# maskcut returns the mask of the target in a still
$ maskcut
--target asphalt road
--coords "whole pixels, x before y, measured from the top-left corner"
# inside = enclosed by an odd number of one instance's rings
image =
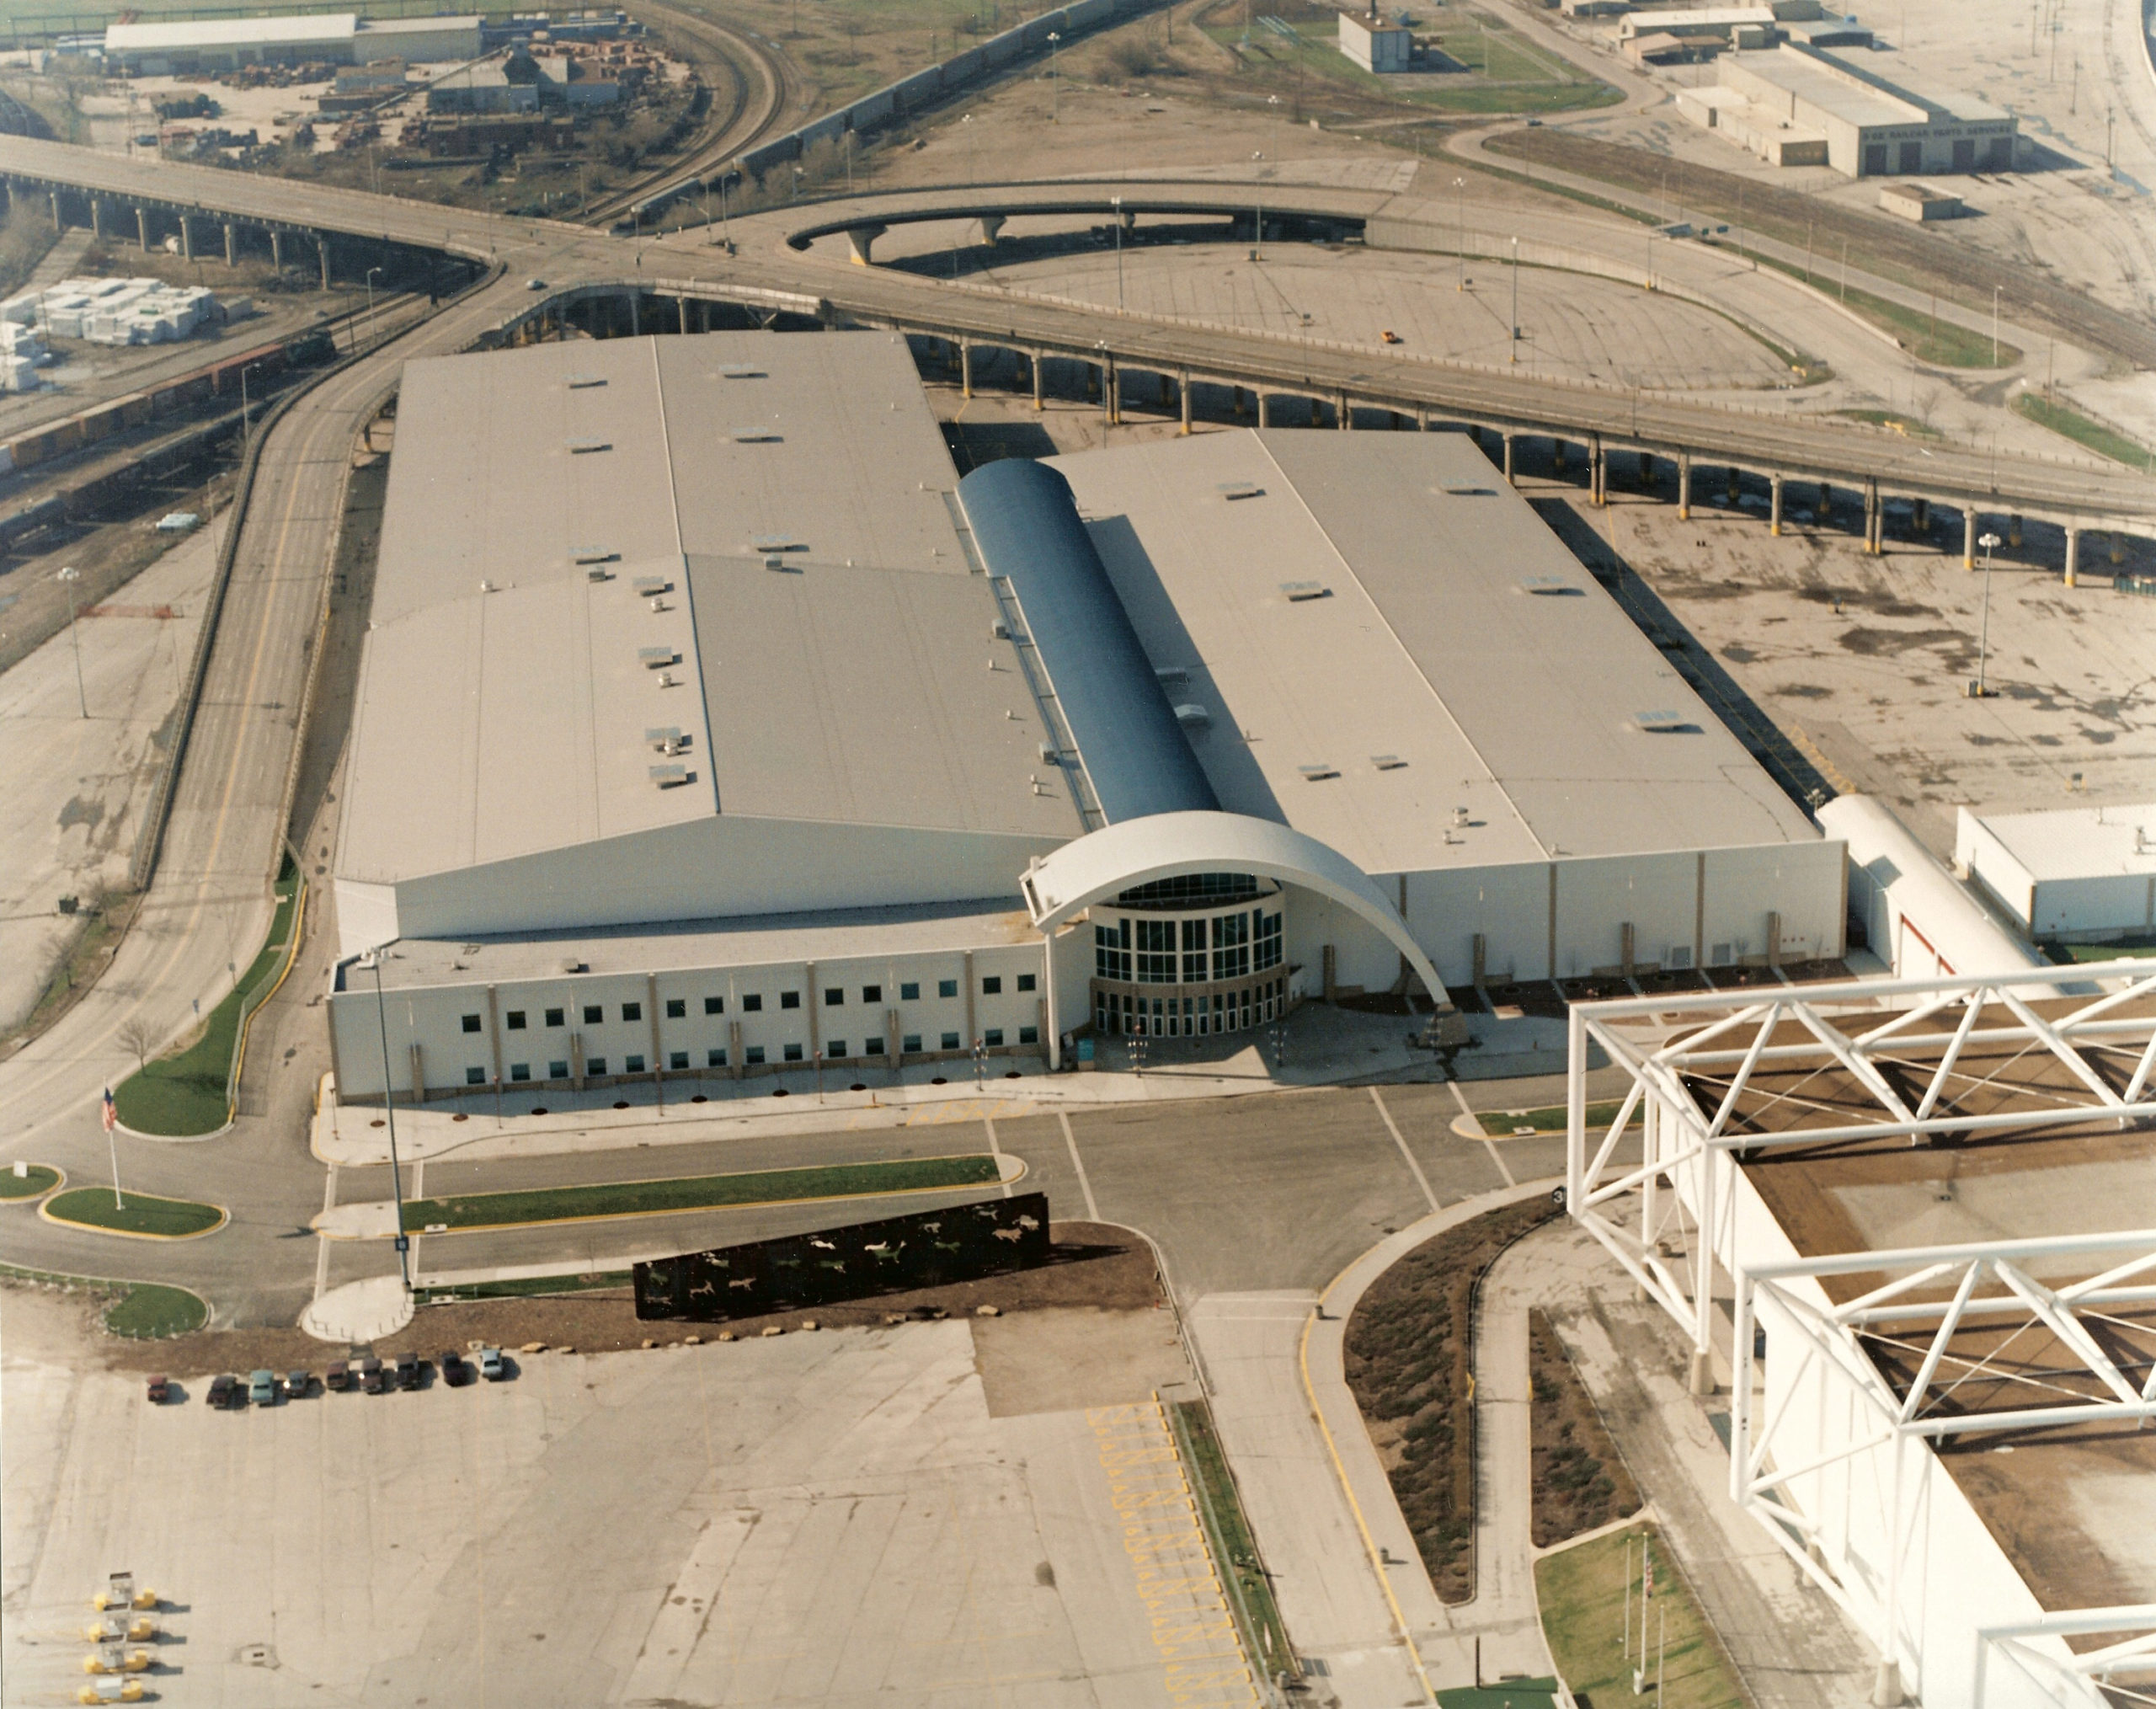
[[[727,255],[697,232],[652,243],[627,243],[558,222],[493,216],[242,174],[103,154],[28,139],[0,138],[0,172],[221,211],[296,229],[324,228],[496,259],[557,291],[583,284],[625,283],[663,293],[744,288],[803,293],[852,317],[1075,355],[1106,352],[1126,367],[1240,382],[1387,409],[1427,409],[1529,430],[1559,430],[1817,478],[1877,478],[1885,490],[2109,524],[2156,528],[2156,501],[2144,477],[2127,470],[1941,444],[1932,448],[1860,425],[1747,411],[1605,387],[1390,359],[1364,347],[1336,347],[1241,328],[1196,327],[1070,303],[1016,301],[996,291],[848,264],[795,250],[787,241],[807,231],[969,212],[1092,206],[1106,216],[1115,197],[1126,215],[1241,211],[1251,200],[1246,185],[1124,180],[868,194],[735,219],[736,254]],[[1267,216],[1363,220],[1378,215],[1445,225],[1444,206],[1369,190],[1268,186]]]

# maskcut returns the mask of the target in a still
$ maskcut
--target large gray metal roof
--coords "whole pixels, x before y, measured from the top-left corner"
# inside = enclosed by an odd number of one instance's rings
[[[1058,459],[1154,670],[1181,672],[1174,693],[1211,714],[1195,750],[1226,810],[1289,823],[1376,873],[1816,840],[1818,833],[1568,550],[1464,435],[1283,431],[1206,435]]]
[[[1066,479],[1045,464],[1010,458],[979,467],[960,482],[959,496],[982,560],[991,575],[1008,579],[1101,807],[1110,824],[1169,812],[1218,810],[1219,803],[1192,750],[1080,516]]]
[[[1052,838],[1083,827],[1063,776],[1039,756],[1048,734],[985,579],[971,573],[954,510],[955,473],[902,338],[835,332],[566,342],[407,365],[355,727],[338,871],[345,879],[387,883],[729,814]],[[658,788],[652,765],[677,759],[687,781]],[[681,754],[655,754],[651,731],[679,729]]]

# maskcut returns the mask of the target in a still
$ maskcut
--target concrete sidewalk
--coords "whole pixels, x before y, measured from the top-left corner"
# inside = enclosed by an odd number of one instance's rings
[[[787,1135],[1005,1119],[1084,1108],[1224,1097],[1369,1081],[1442,1080],[1444,1068],[1432,1052],[1407,1044],[1408,1017],[1365,1014],[1311,1003],[1285,1023],[1284,1063],[1273,1064],[1269,1028],[1214,1041],[1155,1040],[1141,1071],[1131,1070],[1125,1045],[1109,1042],[1099,1070],[1049,1075],[1037,1059],[1008,1059],[978,1083],[965,1063],[927,1064],[865,1080],[856,1092],[847,1068],[816,1076],[808,1069],[739,1082],[721,1076],[667,1084],[662,1103],[648,1083],[571,1092],[522,1085],[409,1106],[399,1097],[394,1109],[398,1156],[406,1162],[451,1156],[466,1162]],[[1551,1103],[1563,1097],[1563,1023],[1527,1017],[1508,1022],[1476,1014],[1467,1018],[1481,1044],[1454,1059],[1454,1071],[1474,1078],[1547,1074]],[[341,1105],[331,1076],[323,1076],[309,1139],[320,1162],[350,1167],[389,1162],[387,1119],[378,1103]]]

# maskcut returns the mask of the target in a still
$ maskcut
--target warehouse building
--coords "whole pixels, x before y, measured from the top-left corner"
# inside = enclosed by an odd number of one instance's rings
[[[342,1096],[435,1095],[494,1084],[576,1088],[637,1077],[754,1075],[811,1063],[882,1075],[974,1052],[1061,1057],[1066,1034],[1203,1039],[1267,1025],[1300,1001],[1369,991],[1427,996],[1447,1025],[1449,984],[1833,958],[1843,948],[1844,860],[1464,437],[1227,432],[955,475],[902,339],[860,334],[715,335],[551,345],[408,365],[343,804],[334,887],[344,954],[329,1007]]]
[[[1956,862],[2033,939],[2058,942],[2100,942],[2156,932],[2156,804],[2125,804],[1999,814],[1977,814],[1964,807],[1958,811]]]
[[[105,31],[103,47],[110,69],[131,74],[165,75],[229,71],[253,64],[366,63],[395,57],[417,62],[472,59],[480,52],[480,19],[476,15],[364,19],[351,13],[121,23]]]
[[[1850,52],[1834,52],[1800,41],[1786,41],[1768,51],[1737,54],[1721,61],[1717,86],[1678,91],[1677,104],[1683,115],[1776,164],[1826,164],[1851,178],[2007,171],[2014,167],[2017,122],[2011,112],[1969,94],[1887,77]]]

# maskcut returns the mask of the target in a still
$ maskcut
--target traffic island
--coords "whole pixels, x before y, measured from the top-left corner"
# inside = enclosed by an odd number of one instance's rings
[[[131,1133],[148,1137],[196,1138],[215,1135],[230,1124],[251,1017],[282,984],[291,966],[304,909],[301,881],[288,860],[276,885],[277,905],[267,943],[226,997],[213,1008],[195,1035],[181,1049],[149,1061],[115,1088],[116,1119]]]
[[[189,1290],[170,1285],[76,1276],[0,1264],[0,1284],[54,1290],[67,1294],[86,1293],[93,1298],[109,1300],[100,1319],[108,1332],[127,1340],[158,1339],[197,1332],[208,1322],[207,1303]]]
[[[133,1238],[184,1240],[200,1237],[220,1230],[229,1220],[229,1213],[218,1205],[136,1193],[120,1193],[106,1188],[79,1188],[56,1194],[39,1206],[40,1217],[51,1223]]]
[[[51,1166],[30,1164],[24,1167],[21,1174],[12,1171],[0,1172],[0,1203],[27,1204],[56,1189],[64,1180],[64,1173]]]

